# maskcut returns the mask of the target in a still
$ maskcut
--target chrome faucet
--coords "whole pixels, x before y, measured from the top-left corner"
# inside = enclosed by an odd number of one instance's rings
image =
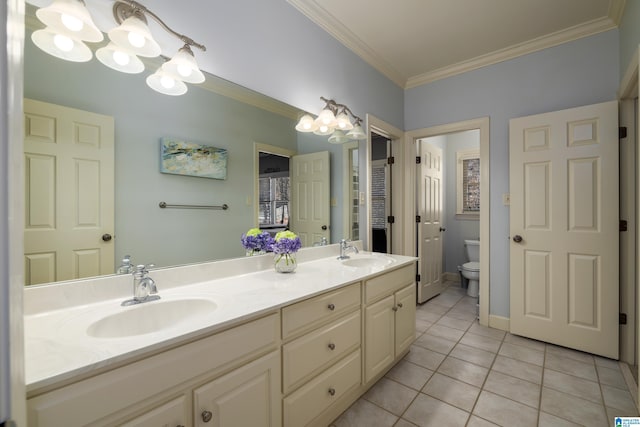
[[[346,239],[342,239],[340,242],[340,256],[336,259],[341,260],[343,260],[351,258],[345,253],[351,250],[355,251],[355,253],[359,253],[359,251],[357,247],[353,245],[349,245],[346,243],[348,243]]]
[[[121,305],[125,306],[143,303],[159,299],[161,298],[157,293],[157,288],[153,279],[146,275],[150,272],[146,269],[154,265],[150,264],[148,265],[137,265],[135,270],[133,273],[133,298],[129,300],[124,301]]]
[[[313,245],[314,247],[321,246],[327,246],[328,244],[328,239],[326,237],[322,237],[321,241],[317,242],[316,241]]]

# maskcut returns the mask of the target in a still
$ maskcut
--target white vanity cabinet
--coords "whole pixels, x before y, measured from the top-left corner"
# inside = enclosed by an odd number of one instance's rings
[[[136,353],[122,351],[108,359],[83,360],[84,364],[64,377],[56,372],[28,390],[28,427],[84,426],[171,427],[187,426],[208,427],[325,427],[338,417],[408,352],[415,336],[415,260],[393,255],[393,263],[382,268],[346,268],[325,276],[317,273],[321,269],[341,268],[333,256],[303,273],[302,267],[294,276],[287,276],[287,286],[306,285],[292,290],[293,298],[279,287],[283,277],[270,271],[256,273],[256,278],[266,283],[263,288],[255,284],[242,294],[244,277],[219,284],[218,292],[228,285],[235,305],[245,300],[238,295],[254,298],[248,308],[223,323],[207,325],[186,335],[146,337],[150,344],[135,348]],[[97,338],[85,337],[81,348],[91,349],[91,344],[98,345]],[[123,340],[112,343],[114,348],[128,344]],[[35,360],[52,364],[43,354]],[[274,299],[274,289],[285,295]],[[59,326],[68,324],[68,320],[60,320]]]
[[[170,427],[214,424],[200,424],[202,411],[210,411],[215,417],[229,417],[215,426],[230,426],[237,425],[229,414],[234,411],[242,413],[231,415],[245,416],[247,401],[259,408],[268,408],[269,422],[249,425],[277,427],[281,425],[280,362],[280,315],[275,313],[201,339],[99,374],[33,397],[27,400],[29,426],[36,427],[109,426],[116,425],[139,426],[165,426]]]
[[[282,358],[283,374],[283,426],[288,427],[301,427],[309,425],[325,425],[339,414],[344,409],[345,397],[361,385],[361,322],[361,284],[359,282],[286,307],[282,308],[283,336]]]
[[[194,402],[194,426],[205,427],[209,426],[224,427],[247,426],[258,427],[279,427],[281,423],[280,372],[280,351],[275,351],[247,365],[241,367],[194,390],[193,394]]]
[[[414,265],[409,265],[365,281],[364,287],[365,303],[364,313],[365,341],[365,384],[374,379],[387,370],[391,365],[395,361],[406,352],[413,341],[415,336],[415,312],[416,308],[415,271]]]

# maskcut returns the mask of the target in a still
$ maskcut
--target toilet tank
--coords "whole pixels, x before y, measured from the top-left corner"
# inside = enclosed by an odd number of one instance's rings
[[[479,262],[480,240],[464,240],[465,249],[465,253],[468,261],[473,262]]]

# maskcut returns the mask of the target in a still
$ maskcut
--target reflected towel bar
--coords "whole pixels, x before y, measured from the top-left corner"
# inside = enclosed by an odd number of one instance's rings
[[[159,208],[173,208],[196,209],[203,209],[222,210],[226,210],[230,207],[226,204],[220,205],[221,206],[211,205],[197,205],[175,204],[168,204],[163,201],[159,203]]]

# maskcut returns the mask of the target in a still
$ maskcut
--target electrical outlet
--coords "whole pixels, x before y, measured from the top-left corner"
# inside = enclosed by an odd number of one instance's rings
[[[505,206],[509,206],[510,204],[510,194],[508,193],[504,193],[502,196],[503,203]]]

